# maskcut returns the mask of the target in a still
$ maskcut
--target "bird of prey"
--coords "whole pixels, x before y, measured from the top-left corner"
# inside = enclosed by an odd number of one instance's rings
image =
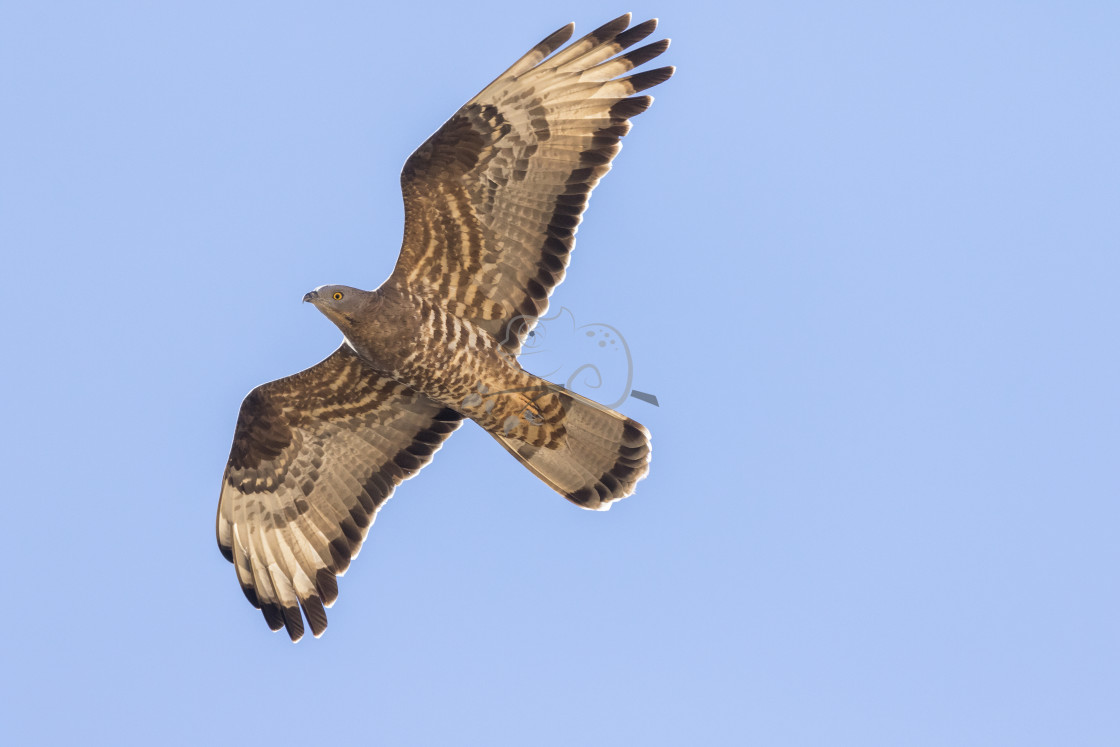
[[[649,469],[650,435],[643,426],[623,415],[522,370],[516,359],[524,340],[547,308],[549,295],[564,277],[576,230],[592,190],[607,172],[633,117],[650,107],[652,97],[633,95],[667,80],[675,70],[669,66],[630,75],[632,69],[660,55],[669,45],[667,38],[624,53],[655,30],[656,19],[632,26],[627,13],[559,50],[574,31],[571,23],[544,39],[453,115],[406,160],[401,179],[406,214],[402,247],[393,274],[373,292],[340,285],[323,285],[304,296],[344,333],[344,342],[329,357],[305,371],[256,387],[242,403],[223,481],[216,523],[218,546],[234,567],[243,592],[274,632],[284,627],[293,642],[304,635],[303,616],[317,638],[327,628],[326,610],[338,597],[337,579],[356,556],[375,515],[400,482],[417,474],[465,418],[476,422],[544,483],[585,509],[602,509],[630,494]]]

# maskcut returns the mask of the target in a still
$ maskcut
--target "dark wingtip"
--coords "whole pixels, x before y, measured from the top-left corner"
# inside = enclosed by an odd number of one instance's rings
[[[632,14],[628,12],[608,22],[588,33],[584,38],[594,40],[597,44],[605,42],[609,40],[614,40],[625,32],[630,23],[632,18]]]
[[[642,72],[629,77],[629,81],[635,93],[639,92],[660,84],[671,78],[675,71],[675,66],[667,66]]]
[[[668,49],[669,45],[669,39],[663,39],[638,48],[624,56],[634,68],[660,55]]]
[[[647,110],[651,105],[653,100],[651,96],[643,95],[620,100],[611,107],[609,115],[613,121],[625,120],[638,115]]]
[[[555,31],[540,42],[535,48],[544,51],[545,55],[549,55],[570,39],[574,32],[575,26],[575,22],[570,22]]]
[[[604,24],[601,28],[609,27],[615,25],[621,25],[623,28],[628,27],[632,20],[632,12],[627,12]]]
[[[337,580],[334,574],[330,570],[323,568],[316,573],[316,588],[323,602],[324,606],[329,607],[335,602],[338,596],[338,589]]]
[[[261,605],[255,590],[253,587],[245,585],[241,585],[241,588],[246,598],[253,607],[260,609]]]
[[[308,598],[300,600],[300,604],[311,628],[313,636],[317,638],[323,634],[327,627],[327,616],[322,602],[318,597],[312,596]]]
[[[351,544],[343,537],[338,537],[331,541],[329,545],[329,550],[332,560],[332,564],[331,571],[336,574],[344,573],[348,568],[352,558],[353,552]]]
[[[259,606],[269,628],[274,632],[279,630],[284,627],[284,618],[279,605],[271,602],[267,602],[259,605]]]
[[[302,637],[304,633],[304,628],[301,614],[298,605],[291,607],[282,607],[283,622],[287,633],[293,643],[298,642]]]
[[[649,36],[657,27],[657,19],[653,18],[643,22],[621,32],[613,41],[619,45],[620,49],[627,48]]]

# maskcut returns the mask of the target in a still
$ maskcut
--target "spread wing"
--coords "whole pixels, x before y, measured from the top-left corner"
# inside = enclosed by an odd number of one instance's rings
[[[376,513],[400,482],[418,473],[461,422],[461,415],[368,368],[345,343],[324,361],[300,373],[257,387],[244,399],[237,422],[231,454],[225,472],[217,517],[217,538],[222,553],[233,563],[246,598],[262,611],[271,630],[285,629],[294,642],[304,634],[300,606],[315,636],[321,635],[327,624],[325,610],[338,596],[336,576],[343,573],[357,554]]]
[[[630,127],[629,119],[650,107],[652,97],[632,95],[669,79],[675,69],[666,67],[620,77],[665,51],[667,39],[615,56],[653,33],[656,19],[629,28],[629,13],[608,23],[550,57],[572,35],[572,23],[545,39],[458,111],[407,160],[401,176],[405,207],[405,231],[401,255],[391,278],[488,330],[513,354],[547,307],[549,293],[563,279],[577,228],[591,192],[608,169]]]

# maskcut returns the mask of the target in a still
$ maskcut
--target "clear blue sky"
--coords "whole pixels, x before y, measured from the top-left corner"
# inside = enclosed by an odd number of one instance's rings
[[[1114,2],[714,3],[697,1],[609,7],[601,3],[5,3],[0,9],[0,236],[5,282],[3,446],[5,604],[0,727],[5,743],[228,744],[367,741],[374,744],[1120,745],[1120,346],[1120,5]],[[344,579],[326,636],[293,646],[246,603],[213,538],[214,511],[238,405],[252,386],[311,365],[333,349],[340,335],[300,297],[323,282],[376,287],[393,266],[402,230],[398,175],[405,157],[454,110],[540,38],[572,19],[581,33],[624,11],[660,18],[679,75],[661,87],[590,205],[568,278],[553,298],[581,323],[605,322],[623,333],[634,358],[634,388],[658,395],[660,407],[631,398],[622,408],[654,432],[654,467],[637,494],[603,515],[580,511],[548,490],[475,427],[466,427],[382,510],[363,552]]]

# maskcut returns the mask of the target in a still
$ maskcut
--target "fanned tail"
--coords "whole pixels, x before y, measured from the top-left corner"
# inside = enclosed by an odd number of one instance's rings
[[[535,443],[519,438],[517,431],[491,432],[492,436],[531,471],[556,491],[583,508],[598,510],[608,510],[612,502],[631,495],[639,481],[648,474],[651,451],[650,432],[639,423],[615,411],[554,384],[541,380],[548,393],[536,399],[546,423],[562,427],[549,429],[561,435],[542,444],[538,438]]]

